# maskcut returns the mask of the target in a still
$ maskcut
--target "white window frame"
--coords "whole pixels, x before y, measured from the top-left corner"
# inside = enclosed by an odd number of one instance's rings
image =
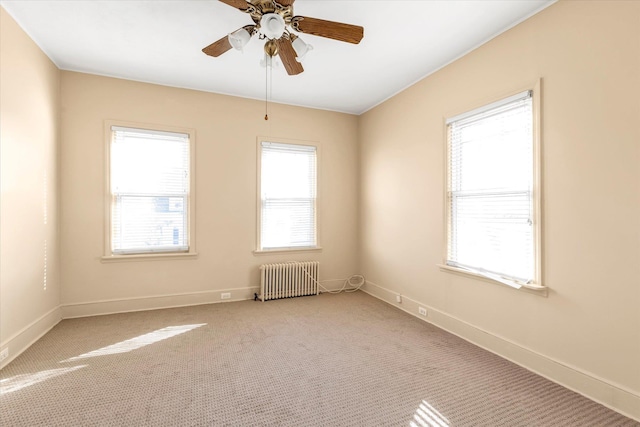
[[[101,262],[108,262],[133,261],[193,258],[197,257],[196,245],[195,196],[196,192],[195,183],[195,130],[187,128],[114,120],[106,120],[104,124],[105,160],[104,228],[104,250]],[[112,127],[130,128],[151,131],[169,132],[187,134],[189,138],[189,148],[190,152],[189,165],[190,181],[189,192],[187,196],[188,244],[188,251],[174,252],[151,252],[124,254],[114,253],[112,249],[112,210],[111,175],[111,145],[113,133]]]
[[[257,137],[256,152],[257,167],[256,216],[256,249],[252,252],[256,255],[299,252],[321,251],[320,239],[321,233],[320,217],[321,195],[321,144],[318,142],[286,139],[260,136]],[[262,169],[261,165],[262,161],[262,142],[269,142],[281,144],[285,144],[309,146],[315,147],[316,151],[316,189],[315,212],[315,237],[316,245],[312,247],[287,247],[268,249],[262,249],[261,236],[262,213],[261,182]]]
[[[541,160],[542,152],[541,129],[541,81],[539,80],[533,84],[502,96],[464,110],[460,113],[448,115],[443,121],[445,146],[444,155],[445,159],[444,178],[444,211],[443,215],[444,221],[443,261],[438,266],[441,271],[449,272],[489,282],[508,286],[515,289],[531,291],[542,296],[548,296],[548,289],[544,283],[543,276],[542,201],[542,167]],[[449,189],[448,185],[451,172],[450,167],[450,146],[448,126],[452,119],[472,113],[478,110],[489,109],[495,104],[526,91],[531,91],[532,102],[533,156],[533,210],[532,214],[533,234],[534,277],[528,284],[508,279],[481,271],[452,266],[447,264],[450,226],[451,226]]]

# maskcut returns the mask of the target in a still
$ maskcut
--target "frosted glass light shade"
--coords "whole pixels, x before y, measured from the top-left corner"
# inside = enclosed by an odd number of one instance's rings
[[[313,46],[304,42],[300,37],[299,37],[294,40],[292,44],[297,55],[297,58],[296,58],[298,62],[302,62],[305,56],[312,50],[313,50]]]
[[[246,29],[242,28],[232,33],[229,34],[228,38],[230,43],[232,47],[239,51],[243,51],[244,46],[250,41],[251,35]]]
[[[267,38],[272,39],[279,39],[283,35],[285,28],[285,23],[283,18],[279,14],[273,13],[267,13],[262,16],[260,23],[260,30]]]
[[[263,58],[260,62],[261,67],[263,68],[270,67],[268,68],[273,68],[274,60],[273,62],[273,57],[266,54],[265,54]]]

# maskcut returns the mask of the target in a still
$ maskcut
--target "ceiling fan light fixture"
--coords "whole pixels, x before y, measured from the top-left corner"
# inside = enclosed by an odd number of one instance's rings
[[[355,44],[359,44],[364,35],[364,28],[361,26],[315,18],[295,15],[293,8],[294,0],[218,0],[223,3],[249,15],[253,21],[253,25],[248,25],[214,42],[202,49],[203,53],[209,56],[218,57],[233,48],[242,51],[252,36],[256,36],[265,43],[264,52],[267,58],[261,62],[269,72],[274,63],[273,58],[277,56],[289,76],[294,76],[304,72],[303,62],[313,48],[296,35],[292,31]]]
[[[268,67],[272,67],[273,63],[273,57],[270,56],[265,53],[264,57],[263,58],[260,62],[261,67],[264,68]]]
[[[274,56],[270,56],[265,53],[263,59],[260,60],[260,66],[263,68],[268,68],[266,67],[273,68],[279,68],[280,64],[279,63]]]
[[[241,28],[228,35],[229,42],[233,48],[242,52],[244,47],[249,41],[252,35],[245,28]]]
[[[268,38],[272,40],[275,39],[279,39],[283,34],[285,30],[286,25],[284,20],[282,16],[276,13],[267,13],[262,16],[260,22],[260,29],[262,33]]]
[[[305,42],[299,37],[294,38],[292,34],[292,44],[297,56],[296,59],[298,62],[302,62],[308,53],[313,50],[313,46]]]

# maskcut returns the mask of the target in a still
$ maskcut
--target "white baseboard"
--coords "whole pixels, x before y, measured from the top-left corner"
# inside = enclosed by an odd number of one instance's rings
[[[214,303],[241,301],[254,299],[254,293],[260,293],[260,286],[235,288],[189,293],[151,296],[119,299],[93,301],[80,303],[62,304],[62,318],[65,319],[141,311],[169,308],[173,308]],[[345,279],[323,280],[323,282],[341,282],[337,284],[325,285],[327,289],[332,290],[340,289]],[[221,293],[230,293],[232,298],[221,300]]]
[[[0,344],[0,350],[8,349],[9,353],[8,357],[0,362],[0,369],[2,369],[48,332],[62,320],[60,305],[52,309],[10,337]]]
[[[190,293],[163,295],[107,300],[85,302],[81,303],[63,304],[54,308],[0,344],[0,351],[9,348],[9,356],[0,362],[0,369],[7,365],[49,331],[63,319],[78,318],[83,317],[141,311],[199,305],[224,302],[232,302],[254,299],[254,294],[260,292],[259,286],[254,287],[234,288]],[[230,293],[230,299],[221,298],[221,293]]]
[[[417,301],[402,295],[402,303],[396,302],[396,298],[399,294],[367,280],[361,290],[420,319],[421,319],[533,372],[637,421],[640,421],[640,395],[619,385],[614,384],[578,368],[570,366],[472,325],[462,320]],[[423,307],[427,309],[427,317],[418,314],[418,307]]]
[[[119,299],[95,301],[67,304],[62,304],[62,318],[65,319],[130,312],[190,306],[223,302],[230,302],[254,299],[254,293],[259,292],[259,287],[244,287],[211,291],[177,294],[151,296]],[[230,293],[231,298],[222,300],[221,293]]]

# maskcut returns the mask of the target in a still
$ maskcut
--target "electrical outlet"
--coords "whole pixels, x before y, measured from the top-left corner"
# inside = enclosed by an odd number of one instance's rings
[[[423,307],[419,307],[419,314],[423,316],[427,316],[427,309]]]
[[[4,360],[5,359],[9,356],[9,352],[8,348],[6,348],[0,352],[0,361]]]
[[[231,297],[231,293],[221,293],[221,299],[230,299]]]

